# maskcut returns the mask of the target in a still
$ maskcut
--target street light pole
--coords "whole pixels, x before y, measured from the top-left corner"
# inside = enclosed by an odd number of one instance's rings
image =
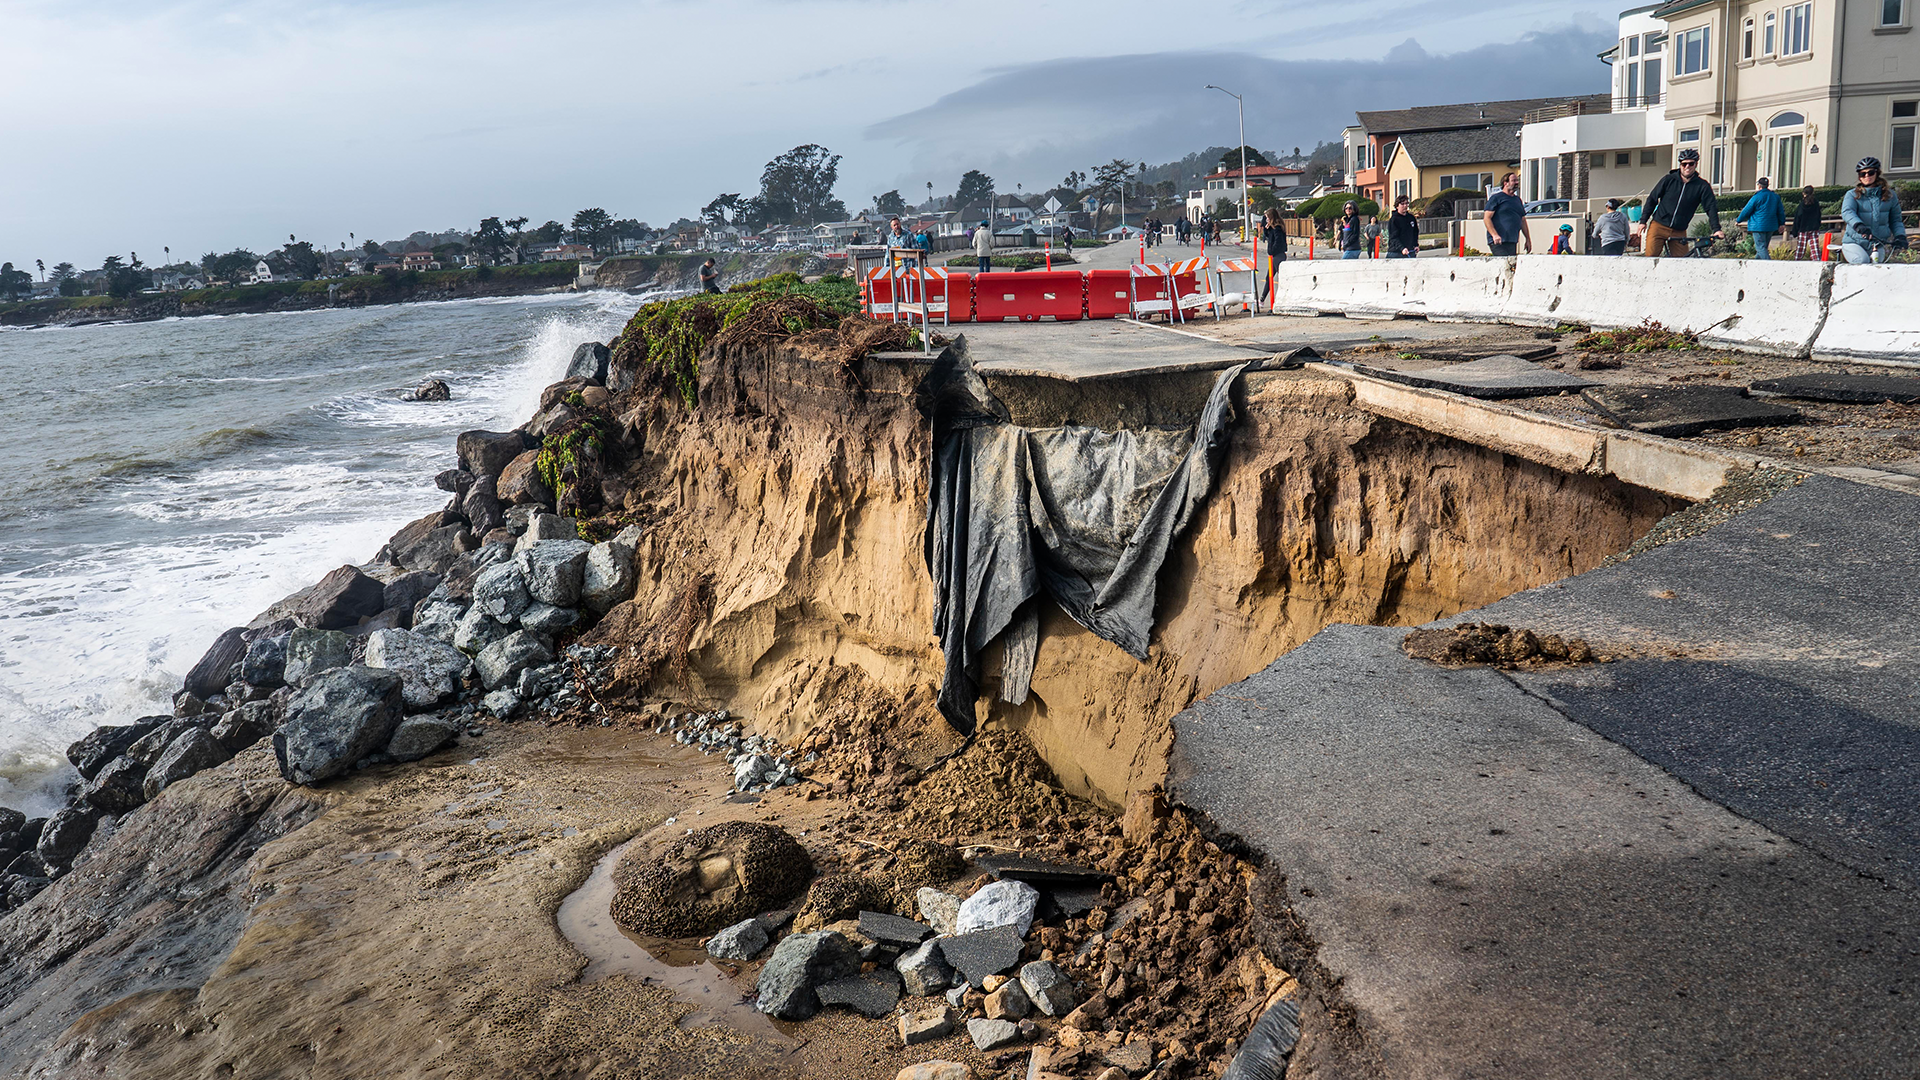
[[[1251,231],[1250,206],[1250,193],[1247,183],[1247,166],[1246,143],[1244,132],[1244,104],[1242,96],[1212,84],[1207,84],[1206,88],[1218,90],[1236,100],[1239,119],[1239,126],[1241,157],[1242,221],[1242,242],[1246,241]]]

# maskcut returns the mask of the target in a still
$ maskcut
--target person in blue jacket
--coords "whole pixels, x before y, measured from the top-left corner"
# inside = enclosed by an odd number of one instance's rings
[[[1881,164],[1877,158],[1866,157],[1857,164],[1857,183],[1843,198],[1841,215],[1844,222],[1843,252],[1849,263],[1886,262],[1893,250],[1904,250],[1907,246],[1907,237],[1897,198],[1882,175]]]
[[[1735,220],[1746,225],[1755,245],[1755,259],[1770,259],[1769,246],[1773,238],[1781,229],[1784,223],[1784,210],[1780,197],[1770,187],[1769,178],[1761,177],[1758,181],[1758,188]]]

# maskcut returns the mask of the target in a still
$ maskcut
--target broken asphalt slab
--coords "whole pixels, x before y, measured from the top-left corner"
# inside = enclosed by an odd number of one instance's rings
[[[1801,414],[1791,408],[1749,398],[1742,389],[1696,386],[1595,386],[1583,391],[1582,398],[1614,423],[1629,429],[1657,436],[1687,437],[1711,430],[1793,423]]]
[[[1372,377],[1416,387],[1442,390],[1482,399],[1507,399],[1561,394],[1593,386],[1593,382],[1548,369],[1511,355],[1498,355],[1441,368],[1412,371],[1403,371],[1354,363],[1346,365],[1356,372]]]
[[[1507,672],[1436,667],[1400,652],[1404,628],[1332,626],[1252,678],[1208,697],[1177,717],[1171,795],[1260,852],[1271,891],[1259,901],[1269,944],[1347,1019],[1310,1008],[1295,1067],[1406,1078],[1493,1075],[1564,1078],[1909,1076],[1920,1051],[1920,837],[1911,812],[1920,775],[1920,555],[1909,540],[1920,527],[1920,499],[1817,477],[1714,529],[1464,615],[1627,647],[1630,660]]]
[[[1800,399],[1828,402],[1870,404],[1889,402],[1904,404],[1920,403],[1920,378],[1880,375],[1808,374],[1758,381],[1751,385],[1753,391]]]

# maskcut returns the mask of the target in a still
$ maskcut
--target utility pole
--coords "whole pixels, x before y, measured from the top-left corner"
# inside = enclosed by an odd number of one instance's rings
[[[1207,84],[1206,88],[1218,90],[1236,100],[1239,119],[1239,126],[1241,161],[1242,220],[1241,230],[1243,244],[1247,239],[1251,230],[1250,207],[1250,194],[1247,184],[1247,163],[1246,142],[1244,132],[1244,103],[1241,96],[1216,85]]]

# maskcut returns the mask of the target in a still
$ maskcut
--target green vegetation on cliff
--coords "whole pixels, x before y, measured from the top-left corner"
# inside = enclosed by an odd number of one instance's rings
[[[644,362],[671,377],[680,395],[690,408],[695,402],[698,374],[698,356],[703,348],[730,333],[735,337],[782,337],[838,326],[844,317],[858,313],[858,288],[850,278],[834,277],[805,284],[798,274],[787,272],[741,283],[722,294],[703,294],[646,304],[636,313],[613,343],[614,364]]]

